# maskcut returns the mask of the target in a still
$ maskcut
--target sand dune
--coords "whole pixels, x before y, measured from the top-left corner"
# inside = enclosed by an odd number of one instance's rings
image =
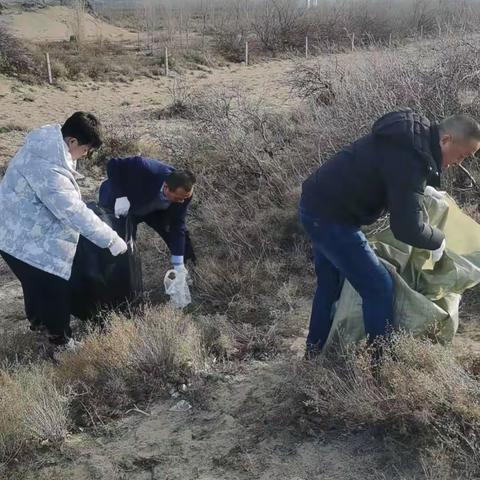
[[[74,31],[72,27],[74,20],[74,10],[67,7],[55,6],[37,10],[19,13],[9,13],[1,16],[1,21],[6,24],[11,32],[15,35],[23,39],[35,42],[56,41],[68,40]],[[101,37],[112,40],[126,40],[136,38],[136,34],[122,28],[111,25],[89,14],[84,14],[84,24],[85,34],[88,39],[95,39]]]

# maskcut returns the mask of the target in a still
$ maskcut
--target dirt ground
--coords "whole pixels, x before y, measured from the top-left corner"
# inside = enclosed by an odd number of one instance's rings
[[[374,432],[363,431],[345,437],[333,431],[322,434],[315,433],[314,425],[304,424],[304,433],[291,426],[279,396],[278,387],[281,383],[286,364],[282,362],[257,362],[243,367],[243,371],[234,375],[222,375],[210,380],[211,385],[204,399],[193,403],[193,409],[187,412],[175,412],[169,411],[181,398],[167,400],[153,405],[145,411],[132,413],[129,417],[111,426],[109,433],[97,437],[87,434],[75,435],[68,439],[60,454],[43,456],[41,467],[34,472],[20,472],[18,478],[25,480],[151,480],[225,480],[302,480],[409,479],[414,479],[419,467],[415,458],[402,462],[386,461],[386,452],[395,446],[385,444]]]
[[[108,126],[119,126],[126,125],[144,135],[157,134],[166,126],[164,122],[152,118],[153,115],[172,101],[172,90],[176,79],[162,77],[158,79],[140,78],[128,83],[69,82],[63,83],[61,87],[28,85],[0,76],[0,110],[9,114],[0,119],[0,164],[7,162],[21,145],[26,131],[39,126],[51,123],[62,123],[68,115],[78,110],[92,111]],[[290,89],[286,83],[287,73],[295,66],[293,61],[286,60],[246,67],[236,66],[230,68],[226,67],[214,70],[212,74],[191,71],[181,82],[194,90],[200,90],[211,87],[233,89],[240,89],[254,98],[260,99],[265,98],[279,106],[291,103]]]

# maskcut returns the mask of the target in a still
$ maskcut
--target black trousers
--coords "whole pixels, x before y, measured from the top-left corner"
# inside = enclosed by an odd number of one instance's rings
[[[171,249],[172,239],[173,241],[169,223],[165,212],[161,211],[157,211],[143,216],[133,215],[131,216],[134,227],[133,236],[136,240],[136,232],[138,224],[145,223],[159,234],[159,235],[165,242],[168,248]],[[189,259],[194,265],[196,262],[196,257],[188,229],[185,233],[185,247],[184,260],[186,263]]]
[[[41,270],[19,260],[0,250],[0,254],[22,285],[26,315],[31,324],[32,331],[45,326],[53,343],[64,343],[72,334],[70,327],[70,318],[69,281]]]

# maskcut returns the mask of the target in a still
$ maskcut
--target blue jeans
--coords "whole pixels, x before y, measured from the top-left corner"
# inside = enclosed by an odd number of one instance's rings
[[[345,277],[362,297],[364,324],[369,344],[379,336],[384,336],[392,319],[393,313],[394,287],[391,275],[372,250],[364,234],[355,226],[334,223],[325,219],[311,217],[300,208],[300,219],[312,241],[317,281],[317,286],[312,309],[309,332],[307,339],[307,349],[321,349],[328,338],[334,315],[333,306],[340,296]]]

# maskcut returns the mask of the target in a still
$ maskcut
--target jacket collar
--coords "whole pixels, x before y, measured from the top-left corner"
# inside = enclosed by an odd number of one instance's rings
[[[72,157],[69,151],[68,152],[68,147],[64,140],[63,142],[64,154],[64,155],[66,163],[69,169],[69,170],[76,179],[81,179],[85,178],[84,175],[80,174],[76,169],[77,169],[77,163]]]

